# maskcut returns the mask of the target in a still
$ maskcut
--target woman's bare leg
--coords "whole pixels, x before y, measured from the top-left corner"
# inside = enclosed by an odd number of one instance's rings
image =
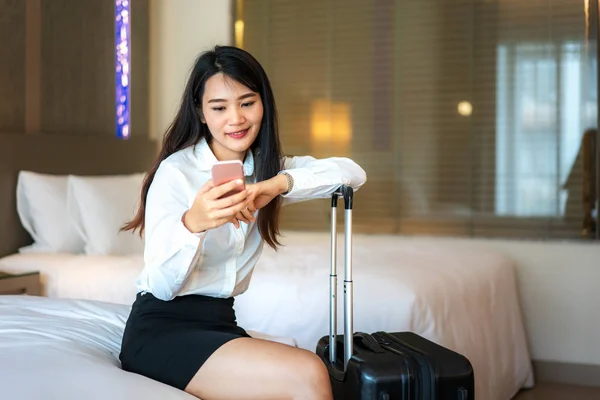
[[[250,338],[239,338],[228,342],[212,354],[188,384],[185,391],[198,397],[203,400],[305,400],[333,400],[327,368],[313,352],[270,341]]]

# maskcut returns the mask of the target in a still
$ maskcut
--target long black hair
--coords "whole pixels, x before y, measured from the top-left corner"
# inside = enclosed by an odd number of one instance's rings
[[[142,236],[145,227],[144,218],[147,193],[160,163],[170,155],[189,146],[195,145],[204,138],[210,143],[212,137],[207,125],[202,123],[200,119],[202,100],[207,80],[217,73],[222,73],[228,77],[237,81],[260,95],[263,105],[263,116],[259,133],[251,147],[254,156],[256,181],[263,181],[273,177],[281,170],[281,147],[279,139],[276,106],[270,83],[264,70],[258,61],[249,53],[239,48],[228,46],[217,46],[212,50],[202,53],[196,60],[183,93],[180,107],[175,118],[168,128],[163,140],[162,148],[156,160],[146,176],[142,185],[140,205],[134,218],[123,226],[123,230],[139,230]],[[280,199],[278,195],[258,213],[257,224],[261,235],[267,244],[274,248],[278,247]]]

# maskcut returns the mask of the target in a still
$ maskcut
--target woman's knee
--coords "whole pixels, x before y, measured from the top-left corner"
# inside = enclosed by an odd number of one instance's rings
[[[300,372],[298,378],[302,380],[301,385],[311,387],[318,389],[329,388],[330,383],[328,370],[322,360],[315,354],[308,351],[304,351],[302,357],[299,368],[294,370]]]

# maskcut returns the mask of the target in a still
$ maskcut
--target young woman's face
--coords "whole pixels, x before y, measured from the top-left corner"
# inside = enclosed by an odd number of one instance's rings
[[[263,105],[259,94],[251,90],[247,87],[221,73],[214,75],[206,81],[202,104],[202,122],[207,124],[213,138],[211,149],[219,161],[238,159],[243,161],[246,151],[252,144],[259,133],[263,114]]]

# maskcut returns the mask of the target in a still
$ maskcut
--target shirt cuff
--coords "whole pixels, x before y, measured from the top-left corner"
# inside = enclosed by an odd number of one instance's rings
[[[322,176],[316,179],[314,171],[308,168],[295,168],[281,171],[289,174],[293,179],[294,183],[292,188],[288,193],[280,195],[285,198],[302,198],[310,194],[314,194],[318,193],[320,189],[338,186],[341,184],[346,184],[346,182],[339,183],[339,178],[324,179]]]

